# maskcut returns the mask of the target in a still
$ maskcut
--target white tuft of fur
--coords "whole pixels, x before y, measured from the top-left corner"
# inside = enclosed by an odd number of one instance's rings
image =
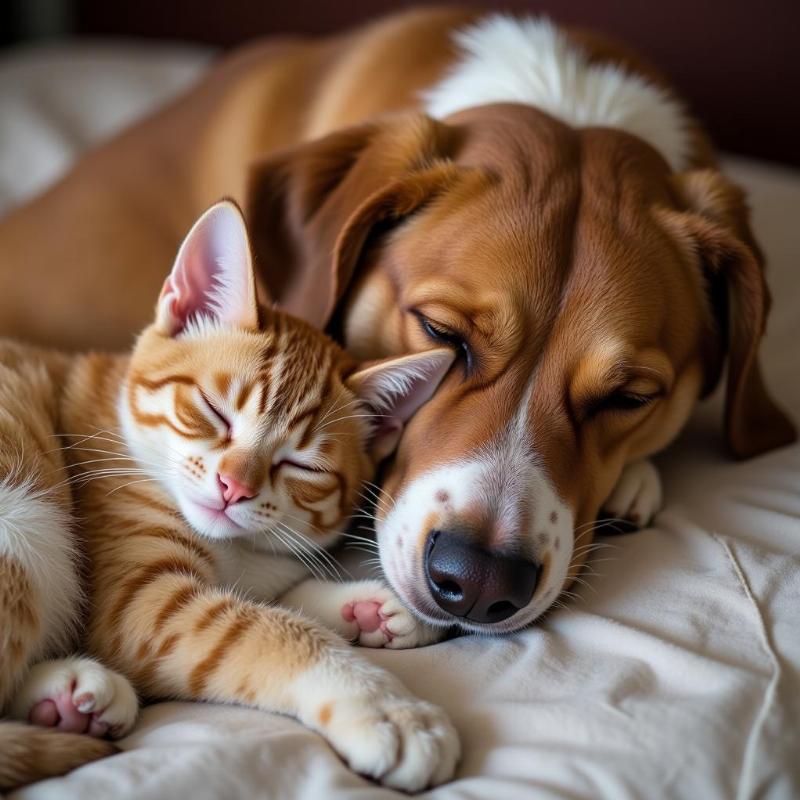
[[[58,506],[55,500],[45,492],[35,490],[29,483],[13,484],[7,480],[0,483],[0,554],[21,563],[37,595],[36,606],[42,615],[43,625],[40,651],[33,655],[38,657],[48,653],[59,653],[71,649],[75,634],[81,600],[81,592],[77,566],[78,560],[69,514]]]
[[[435,365],[413,364],[401,364],[394,368],[376,374],[364,398],[377,410],[390,410],[396,403],[397,399],[409,395],[418,384],[428,381],[435,370]]]
[[[206,292],[206,300],[208,312],[213,316],[221,320],[229,320],[232,311],[236,312],[248,303],[249,295],[248,275],[242,268],[250,269],[250,260],[246,248],[246,238],[244,242],[245,250],[238,247],[241,243],[234,242],[230,246],[232,250],[217,256],[216,261],[217,272],[213,276],[211,288]]]
[[[690,149],[690,134],[687,116],[683,106],[668,92],[618,65],[590,63],[586,54],[548,19],[494,14],[455,34],[456,42],[463,52],[463,57],[443,80],[424,94],[425,109],[432,116],[440,119],[467,108],[499,102],[514,102],[535,106],[556,118],[575,127],[610,127],[624,130],[641,138],[661,153],[674,171],[684,169]]]
[[[207,313],[196,313],[189,318],[185,325],[178,335],[179,339],[198,339],[209,338],[219,334],[219,333],[232,330],[235,326]]]

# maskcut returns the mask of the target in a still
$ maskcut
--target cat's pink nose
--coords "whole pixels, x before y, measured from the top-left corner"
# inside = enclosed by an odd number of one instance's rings
[[[250,487],[230,476],[220,473],[217,477],[220,490],[224,501],[228,504],[233,504],[245,499],[252,498],[258,493]]]

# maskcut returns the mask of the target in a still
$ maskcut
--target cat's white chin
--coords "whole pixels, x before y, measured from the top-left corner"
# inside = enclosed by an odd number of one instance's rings
[[[202,535],[211,539],[226,539],[244,536],[250,534],[249,530],[236,522],[229,514],[227,509],[212,508],[190,498],[180,497],[179,502],[183,515],[195,530]]]

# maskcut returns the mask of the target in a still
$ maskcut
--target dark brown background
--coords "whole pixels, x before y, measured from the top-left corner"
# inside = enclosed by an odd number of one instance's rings
[[[637,47],[670,76],[712,132],[719,145],[728,150],[800,165],[800,0],[619,0],[545,0],[541,2],[511,0],[501,4],[483,3],[481,7],[545,13],[562,22],[589,26],[623,38]],[[411,4],[381,0],[342,0],[336,1],[292,0],[278,4],[260,0],[72,0],[73,27],[77,33],[183,39],[229,46],[260,35],[289,32],[323,34]]]

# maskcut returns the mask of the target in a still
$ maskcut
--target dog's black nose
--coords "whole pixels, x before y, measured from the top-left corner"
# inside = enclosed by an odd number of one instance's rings
[[[538,582],[541,566],[529,560],[477,547],[462,535],[445,531],[433,531],[429,534],[425,555],[425,569],[429,587],[437,604],[448,613],[480,623],[497,623],[510,617],[529,602]]]

